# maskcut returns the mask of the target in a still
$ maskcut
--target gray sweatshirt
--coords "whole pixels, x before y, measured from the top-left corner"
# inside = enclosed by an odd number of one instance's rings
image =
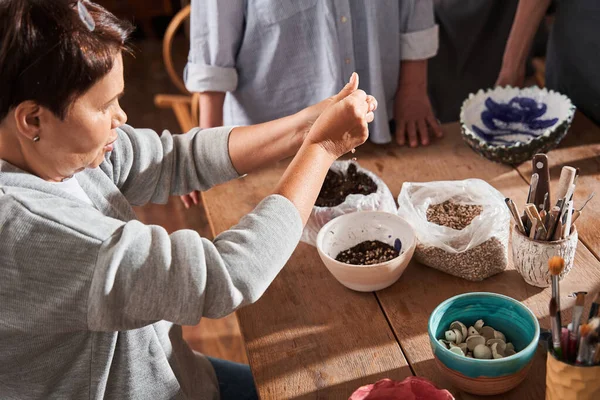
[[[0,159],[0,399],[44,398],[79,399],[219,399],[216,376],[208,360],[191,350],[182,338],[181,325],[195,325],[203,317],[218,318],[258,299],[290,257],[300,238],[303,223],[294,205],[284,197],[273,195],[265,199],[236,225],[211,241],[200,237],[194,230],[180,230],[169,235],[162,227],[142,224],[137,219],[130,205],[167,202],[169,196],[204,190],[238,176],[229,159],[228,139],[231,128],[216,128],[174,136],[165,131],[160,137],[153,131],[123,127],[118,130],[119,139],[100,168],[84,170],[75,177],[95,206],[90,205],[47,182]]]

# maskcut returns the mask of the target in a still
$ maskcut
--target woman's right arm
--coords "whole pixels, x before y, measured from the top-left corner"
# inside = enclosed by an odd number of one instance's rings
[[[523,86],[525,78],[525,64],[532,45],[535,34],[550,4],[551,0],[520,0],[505,50],[503,60],[502,67],[495,86]]]

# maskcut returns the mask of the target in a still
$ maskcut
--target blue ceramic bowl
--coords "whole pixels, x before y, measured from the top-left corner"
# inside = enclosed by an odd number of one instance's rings
[[[537,348],[540,332],[538,320],[532,312],[519,301],[503,295],[485,292],[457,295],[441,303],[431,314],[428,325],[428,334],[437,365],[456,387],[467,392],[480,395],[489,395],[503,393],[517,386],[526,376]],[[444,337],[444,333],[453,321],[461,321],[468,327],[473,325],[479,319],[483,319],[486,324],[505,334],[508,342],[513,342],[517,354],[505,358],[484,360],[465,357],[454,353],[442,346],[438,340]]]
[[[559,93],[536,87],[521,89],[508,86],[495,88],[469,95],[462,105],[460,116],[462,137],[472,149],[481,155],[493,161],[509,164],[517,164],[530,160],[537,153],[544,153],[557,146],[567,133],[574,115],[575,108],[569,98]]]

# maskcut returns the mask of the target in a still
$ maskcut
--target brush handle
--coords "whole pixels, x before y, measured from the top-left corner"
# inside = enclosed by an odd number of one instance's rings
[[[550,200],[550,179],[548,157],[544,154],[536,154],[533,158],[532,162],[533,166],[533,172],[538,174],[539,179],[536,188],[535,197],[532,202],[536,205],[539,211],[540,210],[544,209],[545,205],[544,198],[547,193],[548,195],[548,203]]]
[[[556,193],[556,199],[560,199],[565,197],[569,188],[573,184],[576,174],[576,169],[572,167],[566,166],[562,168],[558,186]]]
[[[586,342],[585,337],[581,337],[579,341],[579,347],[577,353],[576,360],[576,364],[580,365],[583,364],[585,359],[587,359],[587,354],[589,353],[589,349],[587,341]]]
[[[557,359],[561,360],[562,358],[561,334],[560,326],[557,318],[551,318],[551,326],[553,346],[555,355]]]
[[[588,319],[588,321],[595,317],[596,317],[600,308],[600,304],[595,302],[591,305],[589,316]]]

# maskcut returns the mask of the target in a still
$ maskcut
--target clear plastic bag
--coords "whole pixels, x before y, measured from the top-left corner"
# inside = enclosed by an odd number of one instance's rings
[[[479,281],[504,270],[508,263],[508,244],[510,228],[510,216],[502,194],[486,182],[478,179],[470,179],[462,181],[444,181],[424,183],[404,183],[398,199],[398,214],[413,226],[418,240],[415,257],[421,263],[468,280]],[[429,206],[446,202],[447,201],[460,204],[481,206],[483,210],[468,226],[461,230],[457,230],[429,222],[427,216]]]
[[[382,211],[392,213],[396,213],[397,209],[394,199],[387,185],[376,175],[370,171],[359,166],[359,164],[353,161],[335,161],[330,169],[334,171],[345,175],[350,164],[354,164],[358,172],[362,172],[372,179],[377,187],[377,192],[368,195],[352,194],[347,196],[343,203],[333,207],[324,207],[314,206],[301,237],[301,241],[315,246],[317,235],[321,228],[329,221],[341,215],[359,211]]]

